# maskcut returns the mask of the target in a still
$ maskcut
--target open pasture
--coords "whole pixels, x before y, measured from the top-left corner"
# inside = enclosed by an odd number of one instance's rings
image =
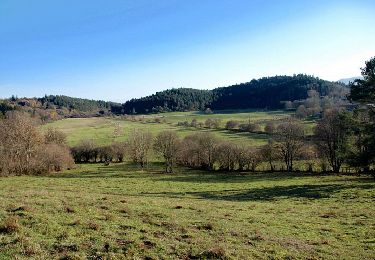
[[[114,141],[125,141],[131,131],[139,129],[149,131],[154,134],[156,134],[164,130],[172,130],[177,132],[179,136],[183,137],[198,131],[207,131],[211,132],[219,138],[232,141],[241,144],[247,144],[257,146],[265,144],[269,138],[269,135],[262,133],[251,133],[225,129],[225,123],[229,120],[234,120],[246,123],[246,122],[257,123],[263,128],[266,122],[270,121],[279,122],[291,114],[284,111],[220,111],[209,115],[199,112],[176,112],[147,115],[139,115],[134,117],[134,120],[124,119],[119,117],[111,118],[104,118],[100,117],[94,118],[77,118],[60,120],[46,125],[43,127],[54,127],[61,130],[67,134],[69,145],[74,146],[84,139],[91,139],[100,144],[108,144]],[[221,120],[221,124],[219,129],[211,129],[204,127],[199,128],[182,126],[178,126],[177,123],[186,121],[191,122],[194,118],[199,122],[204,123],[207,118],[217,118]],[[315,121],[305,121],[307,133],[310,133]],[[114,133],[116,128],[120,129],[120,135],[115,136]]]
[[[225,174],[204,172],[180,168],[175,174],[164,174],[157,164],[152,166],[152,170],[140,171],[138,167],[128,164],[115,164],[107,167],[99,164],[78,165],[76,169],[63,173],[46,176],[27,176],[2,178],[0,184],[0,259],[27,259],[32,257],[38,259],[83,259],[250,259],[254,258],[275,259],[373,259],[375,247],[375,210],[374,206],[375,184],[371,178],[354,176],[319,176],[279,173]]]

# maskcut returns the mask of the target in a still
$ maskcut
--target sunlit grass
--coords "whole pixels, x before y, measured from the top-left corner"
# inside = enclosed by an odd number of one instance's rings
[[[176,112],[156,114],[154,115],[136,116],[136,121],[125,120],[119,117],[113,118],[83,118],[65,119],[48,124],[43,127],[55,127],[61,130],[67,134],[69,145],[73,146],[85,139],[92,139],[99,144],[108,144],[114,141],[126,141],[132,130],[142,129],[150,132],[156,134],[164,130],[169,130],[176,131],[181,138],[198,131],[205,132],[211,132],[220,139],[232,141],[239,144],[247,144],[255,146],[259,146],[265,144],[269,138],[268,134],[260,133],[247,133],[236,131],[229,131],[224,129],[225,123],[229,120],[236,120],[242,122],[247,122],[258,123],[263,129],[267,121],[281,122],[285,118],[289,116],[290,112],[280,111],[247,111],[218,111],[213,114],[207,115],[201,112]],[[220,129],[197,128],[189,127],[177,126],[177,122],[196,120],[203,123],[208,118],[218,118],[222,120]],[[315,124],[315,121],[304,121],[308,135],[312,133],[312,128]],[[117,137],[114,136],[114,130],[118,124],[121,130],[121,135]],[[155,123],[155,118],[161,119],[161,123]]]
[[[276,259],[317,258],[330,259],[373,259],[375,247],[375,210],[374,206],[375,184],[371,178],[352,176],[313,176],[308,174],[264,173],[239,174],[235,173],[210,173],[180,168],[173,174],[164,174],[159,165],[153,165],[150,170],[140,171],[137,166],[126,164],[116,164],[107,167],[99,164],[79,165],[77,169],[49,176],[33,177],[29,176],[1,178],[0,186],[0,259],[28,258],[49,259],[66,257],[66,259],[107,257],[115,259],[124,258],[175,259],[193,257],[203,257],[215,254],[237,259],[266,258]],[[17,218],[19,227],[9,231],[1,228],[9,217]]]

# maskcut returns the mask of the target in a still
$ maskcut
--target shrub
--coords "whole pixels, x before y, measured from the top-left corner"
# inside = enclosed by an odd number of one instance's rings
[[[265,127],[265,132],[269,134],[273,134],[275,132],[275,128],[276,128],[274,123],[272,122],[267,122],[266,126]]]
[[[93,140],[87,139],[81,141],[78,145],[72,148],[72,153],[74,160],[78,163],[83,162],[87,163],[91,161],[92,162],[96,162],[99,152]]]
[[[6,119],[2,120],[0,127],[0,156],[2,157],[0,161],[1,167],[3,174],[29,174],[32,169],[32,165],[36,155],[36,151],[39,150],[44,143],[44,137],[38,130],[33,120],[25,114],[18,112],[9,113],[8,111]]]
[[[219,128],[220,126],[221,120],[216,118],[209,118],[204,122],[206,123],[204,123],[206,127],[211,129],[212,128]]]
[[[187,166],[194,167],[209,169],[213,169],[214,161],[214,153],[216,148],[218,144],[218,141],[213,134],[209,133],[197,133],[185,137],[181,145],[179,161],[182,164]]]
[[[241,131],[250,132],[256,132],[260,131],[260,127],[259,124],[251,123],[244,123],[246,124],[241,124],[240,123],[239,128]]]
[[[61,146],[57,144],[47,144],[44,149],[39,151],[38,157],[40,158],[38,165],[36,165],[35,169],[39,169],[39,173],[45,173],[53,171],[58,172],[56,171],[61,171],[65,169],[71,169],[74,165],[74,161],[71,155],[70,149],[65,146]]]
[[[178,121],[177,126],[181,126],[188,127],[189,126],[189,122],[187,121],[182,121],[184,122],[179,122]]]
[[[66,134],[59,130],[55,128],[48,128],[44,135],[46,144],[53,144],[66,145],[67,143],[66,138]]]
[[[230,120],[226,122],[226,127],[224,127],[228,130],[230,130],[236,128],[238,126],[239,122],[234,120]]]
[[[0,170],[3,175],[18,174],[36,174],[65,169],[73,165],[73,161],[69,150],[65,144],[65,138],[58,130],[49,129],[44,136],[37,127],[35,121],[28,115],[18,112],[7,113],[6,118],[0,124]]]

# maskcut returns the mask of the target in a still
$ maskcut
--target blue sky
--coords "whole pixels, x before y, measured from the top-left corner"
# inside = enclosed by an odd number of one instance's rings
[[[254,78],[277,75],[288,75],[304,73],[331,80],[360,75],[359,68],[364,65],[364,61],[375,55],[375,1],[371,0],[304,0],[295,1],[279,0],[191,0],[187,1],[175,0],[94,0],[0,0],[0,97],[19,96],[42,96],[46,94],[58,94],[104,100],[123,101],[173,87],[187,87],[207,89],[249,81]]]

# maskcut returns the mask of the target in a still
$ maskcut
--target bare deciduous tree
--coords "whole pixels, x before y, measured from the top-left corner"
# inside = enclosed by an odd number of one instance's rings
[[[152,146],[153,138],[151,133],[142,131],[140,130],[135,130],[130,134],[128,144],[129,155],[133,162],[139,164],[142,168],[142,169],[147,165],[151,150]]]
[[[284,122],[280,124],[277,128],[275,138],[276,136],[277,146],[279,151],[286,165],[287,171],[293,171],[293,162],[298,156],[300,152],[303,145],[304,129],[303,125],[297,120],[290,118]]]
[[[236,169],[237,162],[238,158],[237,159],[238,153],[237,146],[234,144],[230,142],[222,142],[217,148],[215,152],[215,158],[220,170],[232,171]]]
[[[238,169],[241,170],[249,170],[254,172],[261,161],[261,157],[259,151],[251,147],[246,146],[242,146],[237,148],[237,157]]]
[[[173,167],[175,166],[178,156],[179,149],[180,145],[180,141],[175,132],[171,131],[164,131],[162,132],[156,136],[154,144],[154,149],[156,153],[163,157],[165,161],[165,171],[169,173],[173,172]]]
[[[275,162],[280,159],[280,155],[277,149],[275,142],[271,139],[270,139],[267,144],[262,147],[261,150],[261,154],[263,158],[263,160],[267,162],[268,163],[270,167],[270,171],[272,171],[272,173],[275,169]]]

